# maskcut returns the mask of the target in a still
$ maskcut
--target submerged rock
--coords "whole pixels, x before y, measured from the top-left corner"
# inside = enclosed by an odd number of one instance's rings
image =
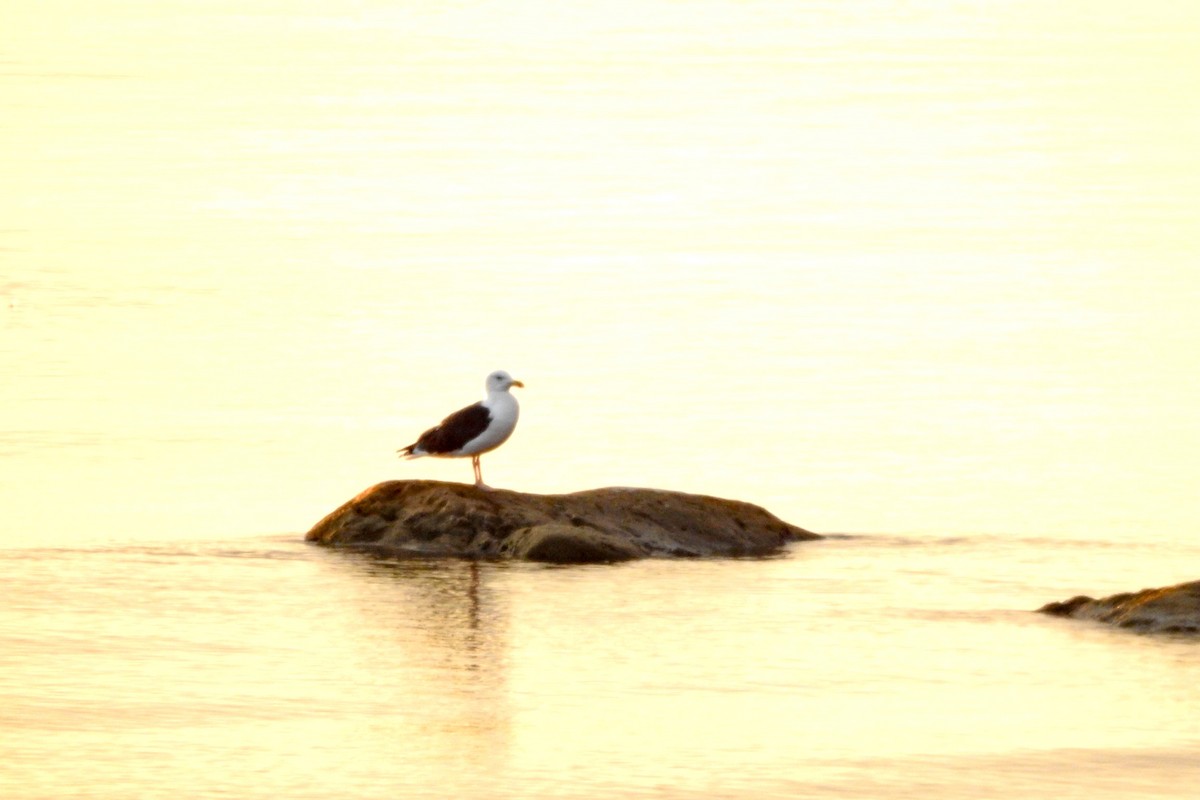
[[[561,495],[540,495],[501,490],[483,491],[471,485],[419,480],[384,482],[370,488],[329,514],[309,531],[305,540],[329,546],[363,549],[398,555],[415,554],[483,559],[514,559],[558,563],[600,563],[647,557],[687,557],[767,555],[790,542],[822,537],[784,522],[758,506],[738,501],[660,490],[629,488],[606,488]]]
[[[1050,603],[1038,610],[1051,615],[1094,620],[1146,632],[1175,632],[1200,633],[1200,580],[1157,589],[1146,589],[1136,593],[1123,593],[1100,599],[1078,596],[1066,601]]]

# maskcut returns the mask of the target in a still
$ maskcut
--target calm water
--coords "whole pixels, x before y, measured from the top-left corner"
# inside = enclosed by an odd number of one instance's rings
[[[1037,539],[854,536],[798,546],[781,559],[651,564],[571,569],[444,562],[383,562],[311,548],[287,537],[116,547],[3,551],[0,567],[8,597],[0,619],[0,744],[5,754],[0,790],[4,797],[807,797],[1188,797],[1200,778],[1199,649],[1191,639],[1140,636],[1036,615],[1027,610],[1075,582],[1099,585],[1115,574],[1134,582],[1162,566],[1142,548]],[[1194,565],[1200,547],[1177,552]]]
[[[1200,7],[1170,2],[1066,2],[501,4],[163,2],[102,2],[9,4],[0,64],[0,510],[0,793],[3,797],[676,796],[1190,797],[1200,773],[1195,641],[1133,636],[1029,613],[1046,601],[1198,578],[1200,375],[1200,146]],[[635,564],[597,569],[369,561],[304,546],[303,531],[346,498],[387,477],[470,479],[469,463],[395,460],[394,448],[481,392],[484,374],[499,367],[527,383],[517,435],[483,462],[489,484],[540,493],[637,484],[747,499],[814,531],[854,532],[761,561]]]

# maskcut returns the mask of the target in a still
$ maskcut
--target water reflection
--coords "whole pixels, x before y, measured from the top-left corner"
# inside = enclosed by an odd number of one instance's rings
[[[404,644],[411,645],[410,632],[420,633],[431,649],[430,656],[449,667],[468,673],[491,670],[503,656],[504,615],[499,607],[499,598],[486,587],[479,562],[419,559],[387,559],[343,553],[344,561],[367,578],[357,580],[365,591],[361,597],[363,614],[369,614],[382,629],[405,632]]]
[[[507,609],[490,581],[504,566],[447,560],[381,559],[357,553],[329,553],[331,564],[345,575],[341,583],[353,634],[348,638],[355,675],[361,687],[376,693],[380,712],[367,721],[372,734],[367,741],[395,752],[375,753],[379,758],[411,758],[419,749],[424,767],[445,777],[447,764],[469,767],[471,772],[503,768],[511,744],[513,712],[509,696],[509,646]],[[462,780],[475,780],[464,773]]]

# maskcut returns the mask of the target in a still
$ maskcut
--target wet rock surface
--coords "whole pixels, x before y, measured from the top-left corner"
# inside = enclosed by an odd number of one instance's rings
[[[1038,610],[1043,613],[1102,622],[1143,632],[1200,633],[1200,580],[1156,589],[1147,589],[1134,593],[1122,593],[1099,599],[1083,596],[1077,596],[1066,601],[1049,603]]]
[[[557,563],[603,563],[650,557],[708,557],[769,555],[791,542],[822,537],[781,520],[756,505],[733,500],[661,490],[633,488],[604,488],[563,495],[540,495],[501,490],[483,491],[471,485],[430,481],[389,481],[373,486],[329,514],[308,532],[306,540],[328,546],[353,548],[394,555],[450,556],[477,559],[510,559]]]

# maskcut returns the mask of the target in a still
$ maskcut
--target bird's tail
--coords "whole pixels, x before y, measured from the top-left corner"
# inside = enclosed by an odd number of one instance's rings
[[[415,443],[399,449],[396,451],[398,455],[403,458],[410,459],[418,458],[426,454],[415,450],[419,446]]]

